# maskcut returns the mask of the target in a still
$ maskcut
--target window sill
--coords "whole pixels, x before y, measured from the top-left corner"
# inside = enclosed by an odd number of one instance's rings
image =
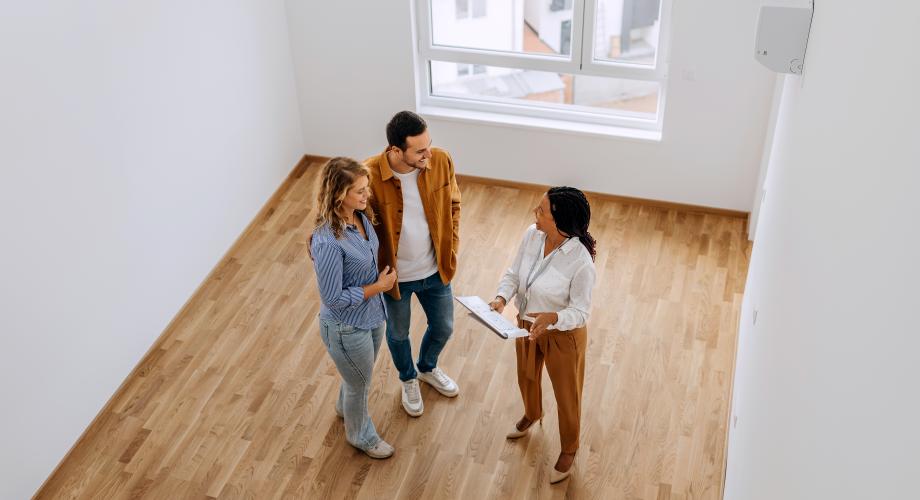
[[[459,122],[484,124],[534,130],[552,131],[580,135],[585,135],[645,142],[660,142],[663,134],[659,131],[586,123],[554,119],[521,116],[499,113],[458,109],[438,106],[424,105],[419,105],[417,110],[422,116]]]

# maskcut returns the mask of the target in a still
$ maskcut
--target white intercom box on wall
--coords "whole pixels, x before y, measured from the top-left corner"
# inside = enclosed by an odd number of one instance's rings
[[[774,71],[782,73],[802,74],[805,54],[814,9],[813,2],[808,1],[807,5],[790,6],[788,1],[785,5],[763,5],[760,10],[758,21],[755,44],[755,57],[761,64]]]

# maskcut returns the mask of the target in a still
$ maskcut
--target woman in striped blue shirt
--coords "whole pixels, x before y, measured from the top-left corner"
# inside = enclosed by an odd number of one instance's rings
[[[373,458],[387,458],[393,454],[394,448],[379,437],[369,416],[367,404],[373,368],[385,330],[386,313],[381,293],[393,287],[397,274],[388,267],[378,274],[377,259],[378,239],[371,225],[374,221],[373,210],[368,205],[370,172],[367,167],[350,158],[337,157],[327,161],[322,172],[322,184],[318,197],[316,225],[310,243],[320,296],[322,301],[319,318],[321,337],[342,378],[336,409],[337,414],[344,417],[347,441]]]

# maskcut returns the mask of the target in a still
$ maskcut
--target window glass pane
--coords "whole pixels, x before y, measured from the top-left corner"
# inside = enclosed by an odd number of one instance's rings
[[[558,11],[572,8],[572,0],[550,0],[550,10],[556,12],[554,11]]]
[[[455,0],[455,18],[458,20],[467,18],[469,14],[469,0]]]
[[[595,52],[594,59],[602,60],[651,65],[655,63],[659,37],[661,0],[598,0],[596,10]]]
[[[572,36],[572,24],[573,8],[571,0],[554,3],[549,0],[527,0],[519,1],[497,0],[430,0],[433,45],[523,53],[534,53],[569,56]]]
[[[475,18],[481,18],[486,16],[487,8],[487,0],[473,0],[473,11],[472,16]]]
[[[450,97],[497,102],[508,102],[546,108],[578,110],[655,119],[657,114],[659,84],[654,82],[547,72],[490,66],[482,66],[484,72],[458,78],[457,63],[437,61],[430,61],[432,96]]]

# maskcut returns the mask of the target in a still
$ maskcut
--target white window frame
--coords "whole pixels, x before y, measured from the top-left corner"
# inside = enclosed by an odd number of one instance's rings
[[[437,114],[437,110],[446,110],[449,116],[467,116],[478,121],[500,121],[513,124],[525,124],[527,118],[533,118],[535,126],[565,129],[585,132],[585,125],[596,125],[607,135],[620,135],[617,130],[627,129],[622,135],[633,136],[628,129],[634,129],[657,132],[659,140],[663,122],[668,72],[670,23],[672,0],[661,0],[659,40],[653,65],[594,59],[594,40],[597,0],[574,0],[573,9],[571,49],[570,56],[505,52],[492,50],[438,46],[433,43],[432,31],[431,0],[414,0],[417,41],[416,67],[418,104],[421,112]],[[596,76],[658,82],[659,88],[656,116],[652,120],[645,114],[632,115],[625,111],[607,111],[571,105],[523,104],[518,100],[453,97],[432,95],[430,61],[476,64],[580,75]],[[509,116],[509,120],[503,120],[501,116]]]

